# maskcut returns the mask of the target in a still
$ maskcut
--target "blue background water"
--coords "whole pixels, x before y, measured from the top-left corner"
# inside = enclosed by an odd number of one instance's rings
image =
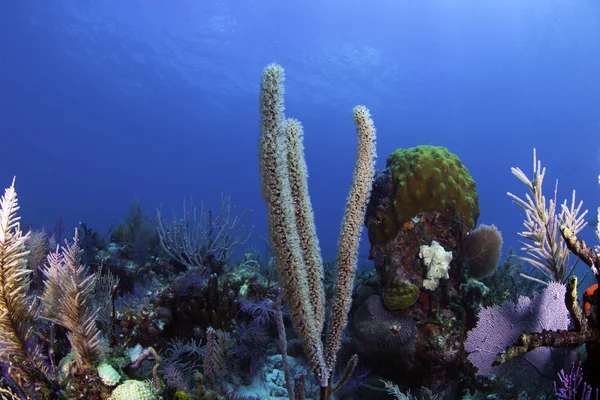
[[[131,199],[138,198],[151,213],[159,205],[179,211],[184,196],[207,199],[217,208],[221,192],[231,195],[238,209],[253,209],[254,244],[261,247],[266,224],[257,167],[258,90],[262,68],[272,61],[285,66],[287,115],[303,121],[311,193],[324,256],[334,257],[338,231],[353,164],[356,140],[350,111],[356,103],[370,107],[378,130],[379,168],[384,166],[386,156],[396,148],[427,144],[443,145],[459,155],[476,180],[480,197],[481,223],[498,224],[509,246],[516,246],[523,216],[505,193],[525,194],[525,188],[510,172],[510,166],[519,166],[530,175],[533,146],[548,169],[545,192],[551,197],[555,178],[560,179],[559,200],[566,199],[574,188],[594,217],[600,198],[597,176],[600,172],[600,4],[590,0],[347,1],[211,0],[196,1],[118,0],[86,1],[4,0],[0,6],[0,187],[7,187],[16,174],[24,223],[40,228],[63,213],[70,227],[82,221],[101,231],[121,219]],[[593,238],[593,228],[586,228],[586,238]]]

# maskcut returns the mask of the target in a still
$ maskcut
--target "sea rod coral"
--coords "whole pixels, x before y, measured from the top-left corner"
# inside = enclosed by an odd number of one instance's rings
[[[356,161],[350,192],[347,201],[338,244],[336,285],[328,323],[326,341],[321,340],[321,336],[325,323],[325,299],[323,283],[323,265],[315,230],[312,208],[307,189],[307,172],[303,153],[302,128],[298,121],[284,118],[284,71],[280,65],[271,64],[264,69],[260,95],[260,168],[264,200],[267,206],[271,238],[278,263],[280,282],[285,292],[286,302],[295,329],[301,339],[310,366],[320,386],[320,399],[329,399],[338,385],[333,384],[331,376],[334,369],[343,331],[347,323],[356,264],[356,257],[361,230],[370,193],[374,171],[375,145],[375,129],[368,110],[363,106],[356,107],[352,113],[357,128],[358,142]],[[356,357],[352,357],[347,371],[351,371],[356,364]],[[296,393],[296,398],[304,398],[304,393]],[[289,393],[291,399],[295,394]]]

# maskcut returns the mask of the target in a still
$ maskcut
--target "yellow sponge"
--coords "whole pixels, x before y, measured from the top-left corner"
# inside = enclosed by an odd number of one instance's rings
[[[127,380],[113,390],[108,400],[156,400],[153,389],[151,385],[145,382],[136,380]]]

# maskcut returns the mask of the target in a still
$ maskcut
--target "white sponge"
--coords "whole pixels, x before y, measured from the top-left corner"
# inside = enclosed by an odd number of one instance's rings
[[[438,287],[440,278],[448,279],[449,277],[448,272],[452,258],[452,252],[447,252],[437,241],[432,241],[431,246],[423,245],[420,248],[419,256],[423,259],[425,264],[428,268],[427,277],[423,282],[424,288],[433,291]]]

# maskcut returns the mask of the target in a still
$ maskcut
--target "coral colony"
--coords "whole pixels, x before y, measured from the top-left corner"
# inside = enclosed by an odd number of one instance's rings
[[[336,260],[322,259],[307,182],[302,123],[284,114],[284,69],[273,63],[264,69],[260,89],[259,166],[269,229],[265,251],[245,247],[252,232],[249,212],[237,212],[226,195],[217,209],[185,200],[182,214],[166,220],[161,209],[152,217],[137,202],[132,203],[123,221],[106,236],[80,222],[72,238],[65,231],[62,217],[55,227],[25,232],[20,224],[16,182],[4,191],[0,208],[0,399],[168,399],[447,399],[451,398],[544,399],[597,399],[600,382],[600,310],[597,290],[600,279],[600,247],[592,248],[578,237],[586,224],[582,202],[546,200],[541,190],[546,172],[534,151],[533,177],[514,167],[512,172],[526,187],[525,195],[508,194],[525,215],[519,255],[512,251],[501,261],[503,239],[496,226],[478,224],[480,209],[475,181],[459,157],[443,147],[429,145],[392,151],[382,169],[375,171],[375,127],[368,108],[358,105],[352,112],[357,134],[356,160],[339,235]],[[587,268],[593,284],[581,291],[573,269],[578,261]],[[370,246],[367,269],[357,251],[363,226],[367,229]]]

